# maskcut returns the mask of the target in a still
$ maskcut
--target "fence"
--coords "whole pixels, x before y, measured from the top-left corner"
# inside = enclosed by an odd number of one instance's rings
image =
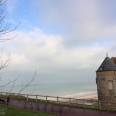
[[[46,103],[56,103],[57,105],[60,104],[65,104],[70,106],[78,104],[79,106],[80,104],[80,106],[85,108],[85,106],[92,106],[94,107],[96,103],[96,107],[98,106],[97,104],[97,100],[93,99],[90,100],[86,99],[80,99],[70,98],[62,97],[56,96],[58,97],[52,96],[36,95],[24,94],[10,93],[4,92],[0,92],[0,97],[5,97],[6,99],[7,95],[10,95],[10,98],[15,100],[15,99],[27,101],[31,101],[35,102],[42,101]]]
[[[20,100],[30,102],[40,102],[48,104],[53,104],[60,105],[76,107],[86,108],[99,109],[99,110],[106,109],[115,109],[116,111],[116,102],[107,102],[94,99],[80,99],[70,98],[55,96],[50,96],[38,95],[24,94],[10,93],[4,92],[0,92],[0,97],[3,98],[7,98],[7,95],[9,95],[12,100]]]

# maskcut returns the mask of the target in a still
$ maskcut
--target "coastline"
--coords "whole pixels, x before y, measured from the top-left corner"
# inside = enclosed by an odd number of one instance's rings
[[[98,95],[96,94],[91,94],[89,95],[88,95],[76,97],[76,99],[96,99],[97,100],[98,99]]]
[[[98,97],[97,93],[90,93],[92,94],[87,94],[79,96],[67,95],[69,96],[65,95],[67,96],[54,96],[44,95],[38,95],[38,98],[44,100],[46,99],[46,96],[47,96],[48,101],[49,100],[55,101],[54,100],[56,101],[57,97],[60,99],[58,100],[64,101],[68,101],[66,100],[70,98],[73,99],[77,100],[76,99],[78,100],[79,99],[92,100],[97,100],[98,98]],[[35,99],[37,98],[35,96],[37,95],[30,95],[27,97]]]

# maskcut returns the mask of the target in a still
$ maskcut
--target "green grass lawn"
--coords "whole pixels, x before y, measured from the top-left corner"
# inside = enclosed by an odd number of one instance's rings
[[[47,113],[38,112],[38,111],[25,110],[25,109],[14,108],[15,107],[8,106],[3,104],[0,104],[0,113],[2,112],[5,112],[5,116],[59,116],[54,114],[47,114]],[[6,111],[4,111],[6,109]],[[3,111],[1,111],[2,109]],[[0,115],[1,115],[1,114]]]

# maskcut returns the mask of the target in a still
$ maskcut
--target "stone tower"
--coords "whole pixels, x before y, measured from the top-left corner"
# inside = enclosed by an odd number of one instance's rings
[[[98,100],[110,102],[114,102],[115,101],[116,103],[116,63],[115,65],[116,61],[116,58],[114,57],[111,58],[111,59],[107,56],[102,63],[96,72],[96,80],[97,88],[98,96]]]

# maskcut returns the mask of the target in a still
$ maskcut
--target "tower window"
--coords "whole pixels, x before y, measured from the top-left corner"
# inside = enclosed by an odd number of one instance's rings
[[[113,82],[111,81],[109,81],[109,90],[113,90]]]

